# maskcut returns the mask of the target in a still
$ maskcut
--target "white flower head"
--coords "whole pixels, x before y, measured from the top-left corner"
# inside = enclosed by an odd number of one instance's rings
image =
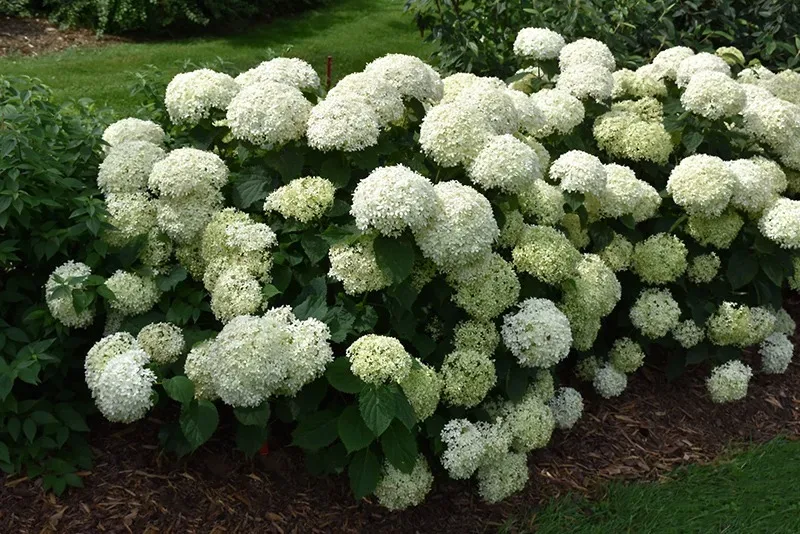
[[[559,54],[559,67],[562,72],[570,68],[581,68],[585,66],[599,66],[604,68],[609,71],[614,71],[616,67],[616,62],[613,55],[608,46],[597,40],[589,38],[581,38],[563,47]]]
[[[588,153],[577,150],[571,150],[556,159],[551,165],[549,173],[550,179],[558,184],[563,191],[585,193],[591,193],[597,195],[601,195],[606,186],[607,175],[605,167],[597,157]]]
[[[313,106],[303,95],[299,89],[285,84],[274,82],[265,82],[244,87],[231,101],[227,109],[227,123],[234,138],[248,141],[254,144],[279,146],[302,138],[306,133],[306,128]]]
[[[129,423],[141,419],[153,405],[153,386],[157,380],[154,372],[144,367],[148,360],[147,354],[142,349],[132,349],[112,358],[105,366],[100,374],[93,390],[96,405],[99,411],[111,422]]]
[[[736,181],[729,167],[718,157],[702,154],[696,154],[683,159],[672,171],[667,183],[667,192],[671,194],[675,203],[684,208],[689,215],[715,216],[720,215],[728,205],[733,193]]]
[[[518,359],[521,365],[532,367],[549,368],[556,364],[567,356],[572,345],[572,334],[569,321],[565,315],[557,308],[553,302],[546,299],[531,298],[522,302],[519,306],[519,312],[505,315],[501,332],[504,343]]]
[[[514,53],[525,58],[537,61],[554,59],[558,57],[562,49],[566,44],[563,36],[558,33],[546,28],[534,28],[530,27],[521,29],[518,33],[513,46]]]
[[[538,155],[533,148],[510,134],[492,137],[472,163],[468,170],[468,174],[473,182],[486,189],[497,188],[506,192],[516,193],[526,188],[534,181],[541,179],[543,174]]]
[[[154,122],[139,119],[131,117],[119,120],[107,127],[103,133],[102,138],[111,148],[126,142],[135,141],[145,141],[160,146],[164,144],[166,135],[162,128]]]
[[[212,110],[226,110],[231,101],[241,88],[239,84],[229,75],[208,69],[199,69],[194,71],[177,74],[166,87],[165,104],[172,123],[194,125],[199,123],[201,119],[210,118]]]
[[[318,89],[320,85],[319,76],[310,64],[298,58],[284,58],[280,57],[267,61],[237,76],[235,80],[243,87],[271,82],[289,85],[302,91],[313,91]]]
[[[712,71],[721,73],[728,77],[731,77],[731,70],[729,65],[720,57],[706,52],[702,52],[695,55],[688,56],[680,62],[676,71],[676,83],[680,88],[686,88],[693,76],[702,72]]]
[[[166,154],[162,148],[148,141],[129,141],[117,144],[110,149],[106,157],[99,167],[97,181],[98,186],[104,194],[142,192],[147,188],[149,176],[155,163],[164,158]]]
[[[371,62],[365,67],[364,72],[381,78],[389,83],[405,97],[412,98],[424,103],[435,103],[442,99],[443,87],[440,75],[417,57],[399,54],[389,54]]]
[[[750,378],[752,377],[752,369],[748,366],[737,360],[732,360],[714,368],[706,382],[708,391],[713,402],[718,403],[722,403],[731,402],[743,399],[746,395]]]
[[[313,107],[308,119],[307,137],[309,146],[317,150],[323,151],[340,150],[346,152],[356,152],[377,144],[380,131],[380,120],[366,98],[354,93],[347,93],[327,98]]]
[[[800,201],[786,198],[779,198],[769,207],[768,207],[759,221],[759,228],[764,236],[778,244],[783,248],[790,249],[796,249],[800,248]]]

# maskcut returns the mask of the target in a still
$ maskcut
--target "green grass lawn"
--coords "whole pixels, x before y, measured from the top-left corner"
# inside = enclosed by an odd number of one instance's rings
[[[404,0],[331,0],[327,6],[249,29],[240,35],[172,41],[113,45],[94,49],[75,49],[36,58],[12,57],[0,59],[0,74],[25,74],[39,78],[54,89],[57,95],[67,98],[89,97],[101,104],[110,106],[122,114],[131,113],[134,109],[128,93],[134,72],[151,65],[158,66],[167,78],[181,71],[184,61],[190,60],[198,64],[215,61],[218,56],[243,71],[268,57],[268,48],[281,53],[285,45],[292,45],[288,55],[308,60],[322,75],[327,56],[333,56],[334,79],[361,69],[369,60],[390,52],[410,54],[426,58],[432,50],[431,46],[423,43],[410,15],[403,12]]]
[[[800,442],[779,440],[759,446],[714,465],[692,466],[679,470],[664,483],[611,484],[601,501],[590,501],[582,498],[566,497],[554,501],[544,509],[510,523],[508,530],[534,532],[538,534],[617,534],[621,533],[658,534],[720,533],[733,534],[795,534],[800,532]]]

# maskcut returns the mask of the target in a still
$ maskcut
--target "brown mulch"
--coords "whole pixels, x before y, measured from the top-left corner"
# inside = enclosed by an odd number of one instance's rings
[[[45,19],[31,18],[0,17],[0,56],[13,55],[36,56],[47,53],[60,51],[74,47],[95,47],[123,41],[120,37],[110,36],[97,37],[92,30],[84,29],[72,29],[62,30]]]
[[[472,484],[441,480],[423,505],[400,513],[390,513],[370,501],[355,502],[349,494],[346,477],[316,478],[306,474],[301,455],[291,448],[277,449],[252,461],[240,459],[225,439],[215,440],[192,456],[178,461],[158,451],[157,421],[151,419],[129,427],[109,426],[92,435],[96,466],[83,475],[86,487],[59,498],[42,492],[38,483],[9,477],[0,489],[0,532],[31,533],[48,532],[71,533],[100,532],[138,533],[371,532],[493,532],[509,517],[525,518],[532,508],[553,497],[570,492],[594,493],[610,480],[656,480],[682,464],[711,462],[732,445],[764,442],[780,435],[800,438],[800,364],[794,363],[784,375],[758,375],[751,383],[747,401],[718,406],[710,402],[704,388],[704,371],[689,372],[673,383],[665,381],[663,370],[647,368],[633,376],[625,393],[618,399],[589,398],[585,415],[570,432],[557,432],[549,448],[530,455],[531,480],[523,492],[498,505],[482,504]]]

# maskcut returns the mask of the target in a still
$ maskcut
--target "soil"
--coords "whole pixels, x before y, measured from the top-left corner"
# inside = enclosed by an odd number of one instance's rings
[[[647,367],[633,376],[625,393],[617,399],[588,398],[586,415],[569,432],[556,432],[549,447],[529,455],[530,481],[525,490],[498,505],[483,504],[473,484],[441,480],[422,506],[392,514],[368,498],[356,503],[349,493],[346,477],[316,478],[306,473],[301,453],[291,448],[276,448],[252,461],[240,458],[226,438],[215,439],[188,458],[179,461],[158,451],[157,429],[160,421],[149,419],[132,426],[107,425],[91,435],[95,456],[95,467],[82,475],[86,488],[70,491],[61,498],[42,492],[40,482],[8,477],[0,489],[0,532],[31,533],[182,533],[327,532],[493,532],[509,518],[532,518],[531,510],[551,498],[571,492],[597,494],[609,480],[657,480],[683,464],[712,462],[731,447],[764,442],[779,436],[800,440],[800,364],[794,362],[784,375],[758,375],[752,380],[746,401],[723,405],[711,404],[704,387],[705,372],[696,368],[670,384],[661,369]],[[800,301],[796,296],[790,307],[798,312]],[[531,528],[517,521],[515,528]]]
[[[63,50],[74,47],[96,47],[124,41],[124,39],[114,36],[97,37],[93,30],[83,29],[76,29],[62,30],[45,19],[28,18],[0,17],[0,56],[12,55],[35,56]]]

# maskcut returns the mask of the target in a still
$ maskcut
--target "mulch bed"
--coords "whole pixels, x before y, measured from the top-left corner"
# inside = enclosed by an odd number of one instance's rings
[[[252,461],[240,458],[225,439],[214,440],[191,457],[179,461],[158,452],[157,421],[149,420],[127,427],[109,425],[94,433],[95,468],[83,474],[86,488],[72,491],[60,498],[42,492],[39,483],[10,477],[0,489],[0,532],[31,533],[48,532],[71,533],[102,532],[136,533],[373,532],[493,532],[510,517],[532,518],[531,509],[549,499],[570,492],[594,494],[609,480],[656,480],[682,464],[711,462],[732,445],[767,441],[777,436],[800,437],[800,364],[794,363],[784,375],[758,375],[751,384],[747,401],[719,406],[710,402],[704,388],[704,371],[689,372],[673,383],[668,383],[660,369],[647,368],[632,377],[627,391],[618,399],[589,398],[586,415],[567,433],[557,431],[550,446],[529,456],[531,480],[523,492],[498,505],[482,504],[473,485],[441,480],[423,505],[400,513],[390,513],[368,500],[354,502],[345,477],[316,478],[306,474],[301,455],[293,449],[277,449]],[[796,298],[791,307],[800,310]]]
[[[31,18],[0,17],[0,56],[13,55],[36,56],[46,53],[61,51],[73,47],[95,47],[125,41],[121,37],[109,36],[97,37],[93,30],[83,29],[76,29],[62,30],[45,19]]]

